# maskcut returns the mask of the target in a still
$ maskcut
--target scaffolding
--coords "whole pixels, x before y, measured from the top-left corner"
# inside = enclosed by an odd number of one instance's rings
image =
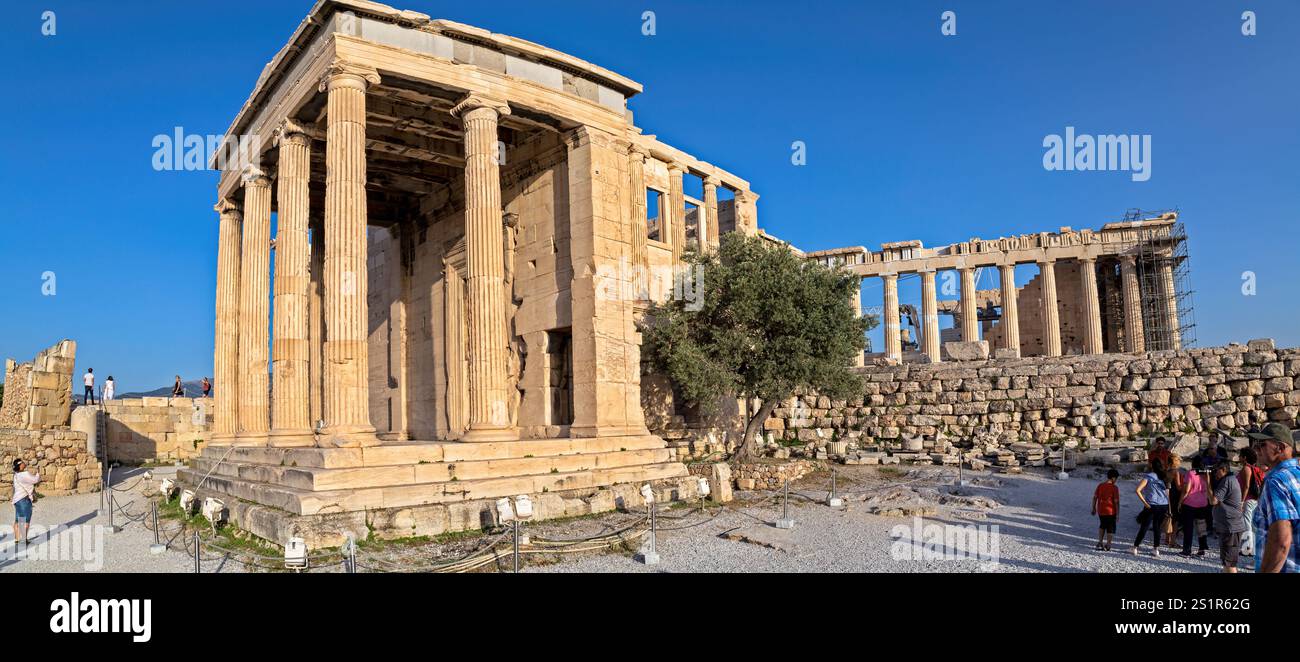
[[[1132,253],[1136,259],[1136,270],[1139,283],[1145,347],[1147,351],[1173,350],[1195,346],[1195,320],[1190,283],[1188,254],[1185,226],[1180,220],[1170,224],[1145,226],[1138,224],[1136,241]],[[1150,212],[1134,209],[1125,214],[1124,222],[1137,222],[1161,216],[1164,212]]]

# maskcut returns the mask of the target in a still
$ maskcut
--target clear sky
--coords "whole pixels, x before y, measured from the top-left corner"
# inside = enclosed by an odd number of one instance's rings
[[[1300,196],[1300,4],[1294,0],[1097,2],[964,0],[679,2],[666,0],[441,2],[405,0],[400,6],[531,40],[597,63],[646,85],[630,103],[644,131],[748,179],[759,194],[759,225],[807,250],[919,238],[928,246],[1013,233],[1099,226],[1131,209],[1180,208],[1188,230],[1199,345],[1270,336],[1287,345],[1300,344],[1294,292]],[[78,369],[116,376],[120,392],[167,386],[176,372],[191,380],[211,374],[216,250],[215,172],[153,171],[153,138],[181,125],[188,134],[221,134],[246,99],[259,73],[311,7],[307,0],[8,1],[0,40],[7,76],[0,120],[0,355],[24,359],[65,336],[79,341]],[[1125,172],[1049,172],[1043,168],[1043,138],[1068,126],[1086,134],[1146,134],[1152,139],[1151,178],[1137,183]],[[955,11],[957,35],[941,36],[941,13]],[[1257,35],[1243,37],[1241,13],[1255,11]],[[42,12],[55,11],[55,35],[42,36]],[[793,142],[806,144],[807,164],[791,164]],[[879,284],[867,283],[863,303],[878,306]],[[1256,295],[1242,294],[1243,272],[1255,273]],[[655,36],[641,34],[645,11],[654,11]],[[914,282],[901,290],[904,301],[920,302]],[[54,272],[54,296],[44,296],[45,272]]]

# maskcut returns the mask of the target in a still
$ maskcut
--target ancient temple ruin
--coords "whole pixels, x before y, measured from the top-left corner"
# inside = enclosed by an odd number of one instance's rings
[[[724,231],[757,232],[756,197],[746,180],[641,133],[626,104],[643,86],[596,65],[518,38],[359,0],[320,0],[265,70],[228,131],[262,147],[244,168],[223,170],[217,194],[218,231],[214,435],[182,480],[226,500],[235,523],[280,543],[290,534],[336,544],[343,534],[415,535],[480,525],[497,496],[537,495],[541,516],[585,514],[637,496],[600,488],[649,481],[681,497],[695,485],[661,440],[648,432],[641,406],[639,337],[634,321],[651,299],[670,295],[673,269],[689,246],[714,246]]]
[[[1132,211],[1123,221],[1107,223],[1098,230],[1062,228],[1058,231],[989,239],[976,239],[928,249],[916,240],[885,243],[875,252],[858,246],[805,253],[806,258],[840,266],[863,278],[879,278],[883,285],[884,358],[895,361],[923,357],[934,363],[945,359],[944,341],[983,342],[1008,357],[1178,350],[1191,343],[1194,326],[1190,291],[1186,288],[1187,256],[1185,231],[1175,211],[1150,215]],[[918,276],[921,280],[921,310],[899,301],[898,280]],[[936,275],[949,270],[959,277],[959,299],[939,301],[936,292]],[[1020,264],[1035,264],[1039,273],[1024,286],[1016,286],[1015,269]],[[999,288],[977,290],[978,276],[983,269],[997,270]],[[940,331],[939,314],[954,316],[954,328]]]

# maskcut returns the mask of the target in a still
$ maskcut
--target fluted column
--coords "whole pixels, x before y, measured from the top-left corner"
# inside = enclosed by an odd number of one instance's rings
[[[1101,324],[1101,315],[1099,295],[1096,273],[1096,262],[1094,257],[1084,257],[1079,260],[1083,286],[1084,344],[1084,354],[1103,354],[1103,340]]]
[[[1014,350],[1018,357],[1020,353],[1020,332],[1018,316],[1018,291],[1015,284],[1015,264],[999,265],[1001,292],[1001,325],[1003,332],[1004,349]]]
[[[716,249],[720,242],[718,218],[718,187],[721,181],[711,176],[705,179],[703,184],[704,200],[704,212],[705,216],[701,225],[706,241],[703,245]]]
[[[311,223],[310,238],[310,280],[308,301],[309,325],[309,415],[310,427],[315,430],[319,422],[324,420],[323,406],[324,392],[324,356],[323,352],[324,332],[323,290],[324,254],[324,229],[319,216],[313,216]]]
[[[668,164],[669,183],[670,187],[668,206],[671,212],[663,216],[668,226],[674,269],[678,263],[686,245],[685,214],[685,201],[683,183],[683,165],[674,162]]]
[[[1157,268],[1161,286],[1163,303],[1164,325],[1167,331],[1168,342],[1166,347],[1160,349],[1181,349],[1181,335],[1178,310],[1177,294],[1174,279],[1171,258],[1166,255],[1159,259]]]
[[[961,298],[961,333],[963,342],[973,342],[979,340],[978,310],[978,304],[975,287],[975,269],[971,267],[960,268]]]
[[[923,351],[930,359],[933,364],[941,361],[941,355],[939,322],[937,308],[937,296],[934,269],[920,271],[922,282],[922,345]]]
[[[1059,317],[1058,301],[1053,260],[1042,260],[1037,263],[1040,270],[1042,294],[1042,311],[1044,352],[1046,356],[1060,356],[1062,352]]]
[[[632,205],[630,222],[632,253],[630,271],[636,299],[649,299],[649,282],[647,208],[647,192],[644,179],[644,168],[648,153],[642,148],[634,144],[629,147],[629,179],[632,196]]]
[[[239,445],[263,444],[269,427],[268,372],[268,355],[270,312],[270,241],[269,232],[271,208],[270,177],[257,167],[250,167],[244,174],[244,222],[240,274],[238,423]]]
[[[898,274],[882,274],[884,297],[884,325],[885,351],[887,358],[901,360],[902,353],[900,331],[900,322],[897,285]]]
[[[308,382],[309,374],[309,345],[308,302],[310,277],[308,232],[310,160],[311,144],[302,127],[287,119],[277,131],[275,138],[279,148],[279,160],[277,184],[277,228],[274,288],[272,350],[272,418],[270,444],[278,446],[314,445],[310,427]]]
[[[861,292],[861,277],[852,276],[855,286],[850,296],[850,303],[855,318],[860,318],[862,313]],[[860,367],[865,365],[865,356],[863,351],[858,351],[853,364]]]
[[[506,102],[472,94],[454,107],[451,113],[462,118],[466,153],[465,182],[468,335],[469,339],[469,427],[464,436],[464,441],[486,441],[512,438],[516,436],[510,428],[507,396],[506,351],[506,324],[503,291],[502,217],[499,166],[497,159],[498,118],[510,112]]]
[[[229,445],[237,432],[238,382],[238,327],[240,300],[241,226],[242,216],[238,207],[227,199],[221,199],[213,209],[219,213],[219,223],[214,368],[215,407],[212,445]]]
[[[1124,316],[1125,350],[1131,352],[1145,352],[1144,326],[1139,281],[1136,268],[1136,260],[1134,256],[1126,255],[1120,257]]]
[[[320,86],[327,94],[327,116],[324,285],[325,326],[324,359],[325,367],[324,420],[320,443],[326,446],[366,446],[379,444],[369,416],[368,374],[367,237],[366,154],[366,88],[380,81],[376,70],[336,61],[328,70]]]

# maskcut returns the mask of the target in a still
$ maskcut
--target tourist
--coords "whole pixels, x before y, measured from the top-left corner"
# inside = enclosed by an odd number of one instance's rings
[[[106,380],[103,387],[102,396],[102,401],[110,401],[114,399],[115,389],[115,383],[114,378],[110,375]]]
[[[1248,447],[1242,450],[1240,455],[1243,466],[1237,477],[1244,500],[1243,513],[1244,521],[1248,524],[1244,533],[1241,554],[1253,558],[1255,554],[1255,540],[1253,526],[1248,525],[1253,521],[1254,513],[1258,505],[1259,496],[1264,477],[1264,471],[1258,466],[1256,454],[1252,448]]]
[[[1144,508],[1137,518],[1141,526],[1131,549],[1131,554],[1138,554],[1141,542],[1149,526],[1153,532],[1152,550],[1153,556],[1160,557],[1160,541],[1164,523],[1169,513],[1169,491],[1164,468],[1157,460],[1151,460],[1148,473],[1143,475],[1136,488],[1136,493]]]
[[[184,397],[184,388],[180,376],[176,374],[174,385],[172,391],[172,397]]]
[[[15,509],[14,534],[16,543],[20,541],[26,545],[33,509],[33,505],[36,500],[35,491],[35,485],[41,481],[39,473],[28,472],[28,464],[21,459],[15,459],[13,463],[14,476],[13,481],[13,497],[12,502]]]
[[[87,372],[83,376],[84,391],[83,398],[83,404],[95,405],[94,394],[94,388],[95,378],[93,374],[93,368],[88,368]]]
[[[1098,515],[1100,524],[1099,535],[1096,547],[1098,551],[1110,551],[1116,527],[1119,505],[1119,493],[1116,482],[1120,475],[1118,471],[1112,468],[1107,473],[1107,480],[1099,484],[1095,490],[1092,502],[1092,514]]]
[[[202,398],[208,398],[210,394],[212,384],[209,377],[204,377],[201,382]]]
[[[1166,480],[1169,487],[1169,518],[1165,521],[1164,531],[1166,544],[1173,549],[1179,546],[1175,541],[1178,532],[1182,505],[1181,501],[1185,470],[1181,466],[1182,460],[1181,456],[1171,454],[1169,464],[1167,465]]]
[[[1166,467],[1172,466],[1171,459],[1171,453],[1167,447],[1167,441],[1165,437],[1161,436],[1155,440],[1155,447],[1149,452],[1148,456],[1149,460],[1154,460],[1159,462],[1161,466]]]
[[[1202,464],[1201,458],[1197,457],[1192,459],[1192,470],[1185,473],[1182,480],[1180,506],[1180,519],[1183,530],[1183,541],[1182,556],[1192,556],[1191,548],[1193,532],[1197,531],[1199,548],[1196,555],[1203,556],[1208,548],[1208,539],[1202,528],[1202,523],[1207,522],[1211,514],[1208,501],[1209,491],[1207,480],[1208,475]]]
[[[1295,456],[1295,443],[1291,431],[1281,423],[1269,423],[1258,434],[1252,434],[1252,447],[1259,461],[1269,468],[1262,483],[1258,507],[1253,516],[1256,544],[1264,548],[1255,555],[1257,572],[1278,573],[1300,573],[1300,467]]]
[[[1243,504],[1241,488],[1237,480],[1231,476],[1231,467],[1226,461],[1216,466],[1212,471],[1212,488],[1209,499],[1213,509],[1213,519],[1214,529],[1219,538],[1221,564],[1225,573],[1236,573],[1244,533],[1249,530],[1242,512]]]

